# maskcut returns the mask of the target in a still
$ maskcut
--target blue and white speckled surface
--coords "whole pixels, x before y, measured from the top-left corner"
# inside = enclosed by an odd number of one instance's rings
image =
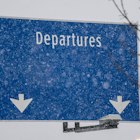
[[[124,120],[131,121],[135,121],[139,120],[139,111],[138,88],[137,84],[138,80],[137,55],[137,38],[136,33],[133,28],[127,25],[104,24],[82,23],[69,22],[47,21],[15,19],[9,19],[1,18],[0,21],[0,119],[3,120],[96,120],[108,114],[116,114],[117,112],[110,103],[109,100],[116,100],[117,96],[122,96],[124,101],[128,100],[132,101],[122,113],[121,116]],[[66,47],[58,46],[53,49],[44,44],[37,46],[35,38],[36,40],[35,33],[38,31],[44,33],[61,35],[60,34],[68,35],[74,33],[78,35],[89,36],[96,36],[101,35],[102,39],[102,47],[72,47],[74,46]],[[10,100],[11,97],[17,99],[19,93],[23,93],[25,95],[25,99],[32,98],[33,100],[23,113],[22,113],[14,106]]]

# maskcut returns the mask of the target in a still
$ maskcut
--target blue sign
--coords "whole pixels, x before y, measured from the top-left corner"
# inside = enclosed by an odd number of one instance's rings
[[[2,18],[0,20],[0,120],[97,120],[109,114],[119,114],[124,121],[139,121],[139,106],[138,83],[137,48],[137,34],[133,27],[129,25],[113,24],[88,23],[76,22],[53,21],[33,20]]]

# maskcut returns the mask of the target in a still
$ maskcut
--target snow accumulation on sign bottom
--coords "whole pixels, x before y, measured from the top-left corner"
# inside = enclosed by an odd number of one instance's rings
[[[135,30],[132,26],[124,24],[108,24],[79,22],[53,21],[4,18],[0,18],[0,120],[97,120],[109,114],[119,114],[123,121],[139,121],[139,106],[138,83],[137,49],[137,34]]]

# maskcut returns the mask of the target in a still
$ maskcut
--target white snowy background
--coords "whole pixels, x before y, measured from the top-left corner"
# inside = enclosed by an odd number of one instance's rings
[[[105,22],[122,23],[127,22],[122,17],[111,1],[107,0],[0,0],[0,16],[17,17],[35,18],[48,19],[53,19],[53,20],[57,19],[79,21]],[[140,122],[120,122],[119,129],[100,131],[96,132],[76,133],[62,133],[62,122],[60,121],[20,121],[5,121],[7,122],[0,121],[0,140],[48,140],[89,140],[133,140],[140,139]],[[128,13],[129,18],[134,22],[138,23],[140,19],[140,0],[124,0],[125,7]],[[92,122],[82,122],[81,125],[88,125],[92,124]],[[74,122],[70,122],[70,126],[74,126]],[[93,122],[94,125],[98,122]],[[120,0],[115,0],[118,2]]]

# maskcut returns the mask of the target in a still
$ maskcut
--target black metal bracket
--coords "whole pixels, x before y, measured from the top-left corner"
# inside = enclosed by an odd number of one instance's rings
[[[110,129],[118,128],[119,121],[121,120],[119,116],[119,118],[112,118],[114,119],[108,118],[108,116],[104,117],[104,118],[99,120],[99,125],[85,126],[80,127],[80,122],[75,122],[75,127],[73,128],[68,128],[68,122],[63,122],[63,131],[64,133],[71,132],[76,132],[76,133],[80,132],[95,131]]]

